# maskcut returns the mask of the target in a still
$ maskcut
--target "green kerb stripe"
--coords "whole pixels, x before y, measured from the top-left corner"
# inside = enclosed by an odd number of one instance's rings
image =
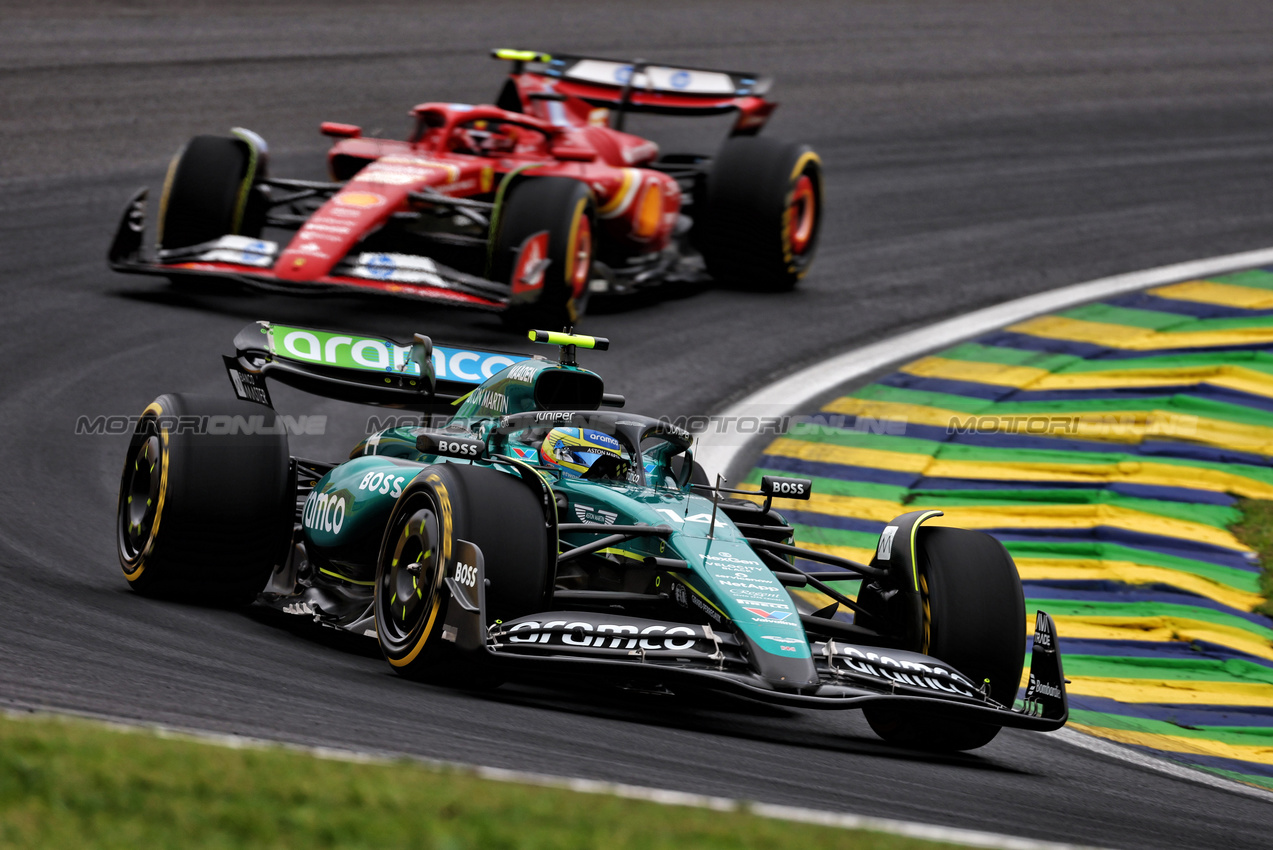
[[[1110,729],[1146,732],[1202,740],[1212,740],[1240,746],[1260,746],[1273,747],[1273,727],[1241,727],[1219,726],[1185,727],[1167,721],[1071,708],[1070,717],[1073,722],[1083,725],[1100,727]]]
[[[1129,371],[1147,369],[1184,369],[1212,366],[1238,366],[1255,371],[1273,374],[1273,354],[1263,350],[1214,351],[1122,358],[1115,360],[1086,360],[1075,356],[983,345],[975,343],[966,343],[934,355],[943,359],[1039,369],[1058,375]]]
[[[1273,668],[1241,659],[1220,660],[1207,658],[1187,659],[1160,657],[1136,657],[1094,656],[1066,654],[1064,660],[1066,675],[1101,678],[1140,678],[1152,680],[1192,681],[1203,682],[1227,682],[1238,681],[1273,685]]]
[[[1025,600],[1027,607],[1041,608],[1054,616],[1107,617],[1122,619],[1168,617],[1194,620],[1238,629],[1267,640],[1273,640],[1273,629],[1258,625],[1241,617],[1226,614],[1213,609],[1187,605],[1158,602],[1129,602],[1131,603],[1038,598]]]
[[[1273,290],[1273,273],[1262,269],[1257,269],[1212,277],[1207,279],[1215,282],[1238,286],[1242,286],[1269,290]]]
[[[1193,317],[1173,313],[1125,308],[1102,303],[1094,303],[1063,311],[1055,315],[1071,319],[1156,330],[1164,330],[1176,326],[1197,324],[1198,320]]]
[[[998,489],[972,490],[929,490],[918,488],[910,492],[909,504],[916,506],[961,506],[988,507],[1002,505],[1109,505],[1175,519],[1206,524],[1223,529],[1240,518],[1241,512],[1235,507],[1196,504],[1132,497],[1093,487],[1088,489],[1048,490],[1020,490]]]
[[[1003,543],[1014,559],[1035,558],[1074,559],[1123,561],[1175,570],[1196,575],[1245,592],[1259,593],[1259,579],[1257,573],[1197,560],[1183,558],[1143,549],[1096,541],[1073,541],[1057,542],[1018,540]]]

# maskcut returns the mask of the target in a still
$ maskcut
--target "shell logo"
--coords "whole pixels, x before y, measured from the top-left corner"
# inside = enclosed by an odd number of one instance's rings
[[[343,192],[333,199],[335,203],[341,206],[366,209],[376,207],[385,203],[386,199],[381,195],[370,192]]]

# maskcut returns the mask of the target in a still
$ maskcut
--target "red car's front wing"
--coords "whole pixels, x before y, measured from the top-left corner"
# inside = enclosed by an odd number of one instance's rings
[[[276,276],[271,268],[226,262],[198,260],[194,261],[166,262],[142,255],[142,244],[147,190],[139,190],[129,202],[119,224],[108,255],[109,267],[118,272],[165,276],[171,278],[227,278],[260,290],[310,295],[358,292],[407,298],[489,311],[501,311],[507,308],[510,300],[499,292],[508,290],[506,286],[459,272],[435,263],[433,273],[439,284],[383,280],[335,274],[304,282],[286,280]]]

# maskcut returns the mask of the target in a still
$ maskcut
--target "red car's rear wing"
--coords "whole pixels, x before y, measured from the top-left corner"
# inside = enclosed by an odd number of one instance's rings
[[[614,107],[620,116],[625,112],[708,115],[736,110],[741,112],[733,134],[750,134],[759,130],[778,104],[764,98],[772,84],[772,78],[754,73],[663,64],[638,60],[628,61],[605,58],[496,48],[491,54],[495,58],[514,62],[513,75],[528,74],[553,80],[555,93],[580,98],[594,105]]]

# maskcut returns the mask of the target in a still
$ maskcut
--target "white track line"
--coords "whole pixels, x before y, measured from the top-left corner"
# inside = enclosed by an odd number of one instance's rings
[[[854,380],[921,355],[1042,314],[1141,289],[1273,264],[1273,249],[1264,249],[1165,266],[1085,282],[1010,301],[948,319],[828,358],[760,388],[716,415],[717,423],[731,423],[746,417],[768,418],[814,412],[807,409],[812,401]],[[1197,770],[1065,728],[1054,735],[1071,744],[1179,778],[1263,799],[1273,799],[1273,792]],[[699,436],[694,457],[709,471],[741,475],[745,470],[730,469],[739,462],[748,443],[757,438],[729,430],[721,431],[719,425]]]
[[[464,764],[402,754],[305,745],[135,721],[91,712],[3,709],[3,716],[14,720],[75,718],[97,723],[120,732],[153,734],[162,738],[191,741],[234,749],[280,749],[326,760],[390,766],[405,759],[431,769],[465,773],[487,780],[560,789],[591,794],[600,794],[667,805],[701,808],[724,812],[745,812],[761,817],[837,828],[861,830],[993,850],[1100,850],[1086,845],[1049,842],[979,831],[754,802],[640,786]]]
[[[1109,277],[1064,287],[964,314],[827,358],[757,390],[717,414],[712,431],[699,435],[694,457],[711,473],[736,474],[743,470],[730,470],[750,440],[749,435],[729,429],[718,431],[725,424],[750,417],[772,418],[787,414],[813,412],[806,409],[809,403],[839,386],[892,365],[1035,316],[1087,302],[1145,288],[1273,264],[1273,248],[1171,265]]]
[[[1119,744],[1109,740],[1093,736],[1073,729],[1064,728],[1050,734],[1069,744],[1146,768],[1172,777],[1202,784],[1273,803],[1273,791],[1235,781]]]

